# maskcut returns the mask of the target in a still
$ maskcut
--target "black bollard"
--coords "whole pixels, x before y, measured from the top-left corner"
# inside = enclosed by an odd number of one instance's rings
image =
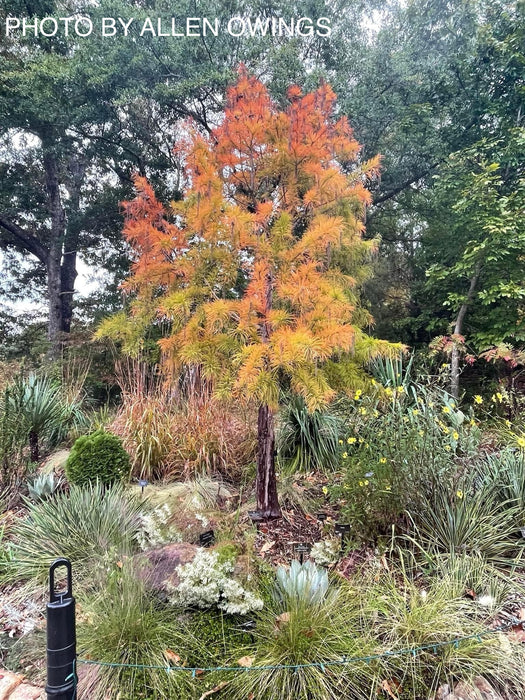
[[[47,683],[45,688],[48,700],[76,700],[77,696],[76,688],[77,680],[75,663],[76,655],[75,601],[72,594],[72,570],[70,560],[61,558],[54,561],[50,568],[50,599],[46,606],[47,610]],[[63,566],[67,568],[67,591],[55,592],[55,573],[56,569]]]

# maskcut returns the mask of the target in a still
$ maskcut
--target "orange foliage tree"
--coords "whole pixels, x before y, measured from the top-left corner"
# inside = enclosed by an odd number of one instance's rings
[[[120,339],[129,352],[137,349],[147,328],[156,323],[164,329],[160,343],[163,367],[174,377],[188,367],[197,367],[212,382],[217,396],[251,397],[258,403],[257,510],[253,517],[261,519],[280,516],[276,482],[274,416],[283,387],[303,396],[310,411],[328,404],[338,388],[356,381],[355,365],[394,347],[370,338],[359,329],[371,320],[358,302],[358,287],[377,242],[362,240],[364,211],[371,198],[365,183],[378,172],[379,159],[358,164],[359,147],[345,118],[334,119],[335,95],[326,83],[306,96],[295,86],[288,91],[288,107],[283,111],[272,101],[264,85],[241,68],[237,83],[229,89],[223,122],[209,135],[202,135],[194,125],[186,124],[184,140],[176,146],[185,165],[186,185],[183,199],[164,208],[145,179],[136,177],[136,198],[125,204],[125,237],[136,252],[131,275],[124,286],[134,297],[129,311],[105,321],[98,333]]]

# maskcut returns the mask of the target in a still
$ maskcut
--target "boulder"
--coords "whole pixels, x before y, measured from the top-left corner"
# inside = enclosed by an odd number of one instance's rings
[[[139,578],[145,582],[147,586],[162,594],[167,594],[171,586],[177,586],[179,582],[178,576],[176,571],[177,567],[192,562],[199,548],[195,545],[187,543],[174,543],[135,555],[134,560]]]
[[[17,687],[13,693],[9,696],[9,700],[38,700],[41,698],[45,698],[46,696],[42,689],[25,683],[23,683]]]
[[[503,700],[501,695],[489,684],[487,680],[480,676],[473,679],[472,684],[462,681],[458,682],[451,693],[441,696],[443,700]]]
[[[16,687],[20,685],[22,681],[22,677],[18,674],[13,673],[5,670],[0,669],[0,700],[7,700]]]

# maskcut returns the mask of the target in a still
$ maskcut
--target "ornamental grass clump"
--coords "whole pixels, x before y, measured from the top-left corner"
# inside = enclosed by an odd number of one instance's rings
[[[521,644],[501,632],[486,633],[499,624],[495,609],[481,606],[459,589],[457,580],[453,575],[437,576],[425,582],[416,572],[407,572],[402,566],[394,570],[378,568],[360,576],[354,592],[361,604],[361,624],[372,629],[375,640],[375,653],[384,654],[379,661],[369,689],[378,691],[384,690],[384,680],[403,697],[433,697],[439,687],[447,682],[452,687],[460,680],[468,682],[478,676],[483,676],[498,689],[506,688],[513,697],[521,697],[525,675],[523,670],[525,657]],[[385,655],[389,651],[405,651],[401,654]]]
[[[327,571],[310,562],[304,564],[294,561],[289,570],[279,566],[274,589],[268,604],[256,617],[255,643],[243,651],[255,666],[268,667],[232,679],[230,691],[232,699],[252,697],[256,700],[281,697],[302,700],[333,700],[344,697],[369,698],[371,669],[364,660],[353,663],[351,675],[340,662],[347,656],[360,657],[371,653],[372,639],[368,631],[360,629],[358,600],[345,594],[346,584],[330,584]]]
[[[13,560],[10,566],[10,574],[13,579],[46,583],[49,567],[56,557],[67,557],[72,561],[76,581],[92,580],[96,571],[103,569],[108,563],[117,561],[124,555],[133,553],[137,548],[137,540],[141,527],[141,516],[148,508],[147,504],[118,485],[106,487],[99,483],[82,487],[72,486],[70,491],[56,494],[50,499],[36,503],[28,503],[28,513],[25,518],[16,520],[11,530]]]
[[[128,562],[120,569],[114,569],[108,577],[103,590],[95,597],[83,603],[78,626],[78,648],[80,656],[106,663],[135,664],[139,668],[128,668],[105,666],[87,666],[82,677],[79,698],[87,700],[105,700],[109,698],[122,698],[128,700],[140,700],[176,698],[186,700],[195,698],[195,683],[190,672],[166,672],[167,665],[181,665],[185,663],[185,646],[188,642],[189,629],[183,629],[176,612],[161,604],[146,591],[144,586],[134,575]],[[149,665],[162,667],[155,669],[141,668]]]

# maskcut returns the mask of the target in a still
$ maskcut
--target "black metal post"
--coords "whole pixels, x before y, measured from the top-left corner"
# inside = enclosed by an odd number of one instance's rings
[[[72,592],[72,570],[70,560],[63,558],[59,558],[53,562],[50,568],[50,599],[46,606],[47,618],[47,683],[45,688],[48,700],[76,700],[77,696],[76,688],[77,680],[75,663],[76,656],[75,602]],[[67,590],[55,592],[55,570],[60,567],[67,567]]]

